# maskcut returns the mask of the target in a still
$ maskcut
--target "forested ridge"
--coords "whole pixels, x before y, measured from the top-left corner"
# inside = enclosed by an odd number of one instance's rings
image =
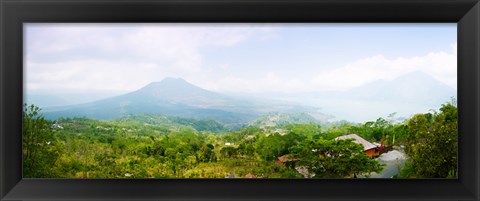
[[[436,178],[457,177],[457,105],[453,100],[442,105],[438,110],[423,114],[417,114],[401,122],[395,121],[394,115],[363,123],[336,122],[320,123],[309,122],[297,124],[282,123],[278,125],[263,125],[258,121],[243,128],[233,130],[214,120],[184,118],[155,114],[130,115],[111,120],[98,120],[78,117],[47,120],[42,116],[41,109],[34,105],[25,105],[23,113],[23,137],[24,177],[29,178],[213,178],[236,177],[263,178],[349,178],[381,171],[384,166],[363,152],[363,146],[350,140],[334,140],[339,136],[354,133],[371,142],[382,142],[386,146],[402,146],[410,158],[405,166],[395,178]]]

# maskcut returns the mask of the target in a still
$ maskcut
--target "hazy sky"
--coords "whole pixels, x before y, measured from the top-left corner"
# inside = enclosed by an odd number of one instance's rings
[[[160,81],[166,77],[181,77],[194,84],[210,90],[228,92],[253,92],[276,91],[282,92],[336,90],[344,90],[380,79],[391,80],[409,72],[422,71],[455,89],[457,80],[456,24],[278,24],[27,24],[25,26],[25,47],[26,86],[28,91],[41,90],[83,90],[100,89],[133,91],[153,81]]]

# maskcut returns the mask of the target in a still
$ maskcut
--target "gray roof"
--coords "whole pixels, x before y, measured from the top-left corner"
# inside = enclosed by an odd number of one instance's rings
[[[358,144],[363,145],[364,149],[364,151],[374,148],[378,147],[377,146],[370,142],[355,134],[349,134],[347,135],[340,136],[336,138],[335,139],[335,140],[339,140],[354,139],[353,143],[354,142]]]

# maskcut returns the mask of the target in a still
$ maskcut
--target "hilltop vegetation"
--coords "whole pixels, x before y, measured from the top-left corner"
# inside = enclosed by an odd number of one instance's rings
[[[146,114],[142,115],[130,115],[119,118],[113,121],[126,123],[130,122],[131,123],[139,123],[145,126],[155,126],[167,128],[178,127],[188,127],[190,126],[197,131],[208,131],[213,133],[217,133],[224,132],[229,130],[226,126],[214,120],[208,119],[194,119],[175,117],[158,114]]]
[[[247,127],[231,130],[218,121],[207,119],[184,118],[155,114],[129,115],[111,120],[98,120],[86,118],[60,118],[56,120],[46,120],[42,117],[40,108],[32,105],[24,107],[24,131],[23,135],[24,177],[29,178],[213,178],[236,177],[279,178],[302,178],[306,177],[325,178],[346,178],[382,171],[382,165],[364,153],[362,146],[349,140],[333,140],[337,136],[354,133],[372,142],[384,141],[385,145],[404,145],[407,153],[411,158],[406,166],[397,177],[420,178],[457,177],[457,109],[454,101],[442,105],[438,112],[422,114],[418,114],[402,122],[393,122],[393,115],[386,118],[379,118],[375,121],[358,124],[346,122],[322,123],[315,122],[305,114],[291,115],[272,114],[278,121],[271,121],[272,115],[259,118]]]

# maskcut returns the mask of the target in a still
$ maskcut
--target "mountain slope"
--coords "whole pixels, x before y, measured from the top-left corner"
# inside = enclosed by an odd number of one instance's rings
[[[143,114],[141,115],[129,115],[118,118],[113,121],[120,122],[132,122],[141,123],[145,125],[150,125],[163,126],[169,128],[177,126],[189,126],[193,128],[198,131],[209,131],[215,133],[220,133],[228,130],[224,125],[214,120],[194,119],[183,118],[167,116],[159,114]]]
[[[337,120],[343,119],[358,122],[372,121],[379,117],[385,117],[390,114],[396,112],[398,117],[408,117],[413,114],[427,112],[432,109],[439,108],[441,104],[451,100],[451,97],[457,97],[456,90],[425,73],[417,71],[399,77],[393,80],[379,80],[342,92],[325,92],[312,95],[308,102],[314,105],[322,106],[324,113],[336,115]]]
[[[168,78],[170,77],[164,79],[160,82],[155,82],[151,83],[137,91],[128,94],[129,97],[141,98],[147,100],[151,102],[166,101],[173,104],[184,104],[197,107],[201,107],[206,108],[212,106],[218,105],[222,105],[230,101],[229,97],[213,92],[203,89],[191,84],[180,78]]]
[[[363,86],[352,89],[348,91],[348,95],[361,99],[372,100],[399,101],[404,102],[415,103],[424,102],[422,103],[435,104],[444,103],[444,101],[449,99],[453,95],[455,95],[455,90],[430,76],[422,72],[418,71],[404,75],[391,81],[380,80],[370,83]]]
[[[45,108],[44,116],[49,119],[56,119],[60,117],[72,117],[76,116],[100,119],[112,119],[127,115],[146,114],[161,114],[165,115],[185,118],[206,119],[216,120],[232,128],[237,128],[242,126],[253,120],[263,114],[271,112],[317,112],[318,108],[312,107],[308,107],[290,103],[254,100],[229,96],[203,89],[191,84],[180,78],[166,78],[160,82],[154,82],[136,91],[122,95],[89,103],[77,105],[58,107]]]
[[[428,112],[429,110],[438,108],[443,104],[451,100],[451,97],[457,97],[456,90],[427,74],[420,71],[409,73],[392,80],[378,80],[344,91],[303,92],[286,94],[271,94],[273,98],[279,99],[287,101],[298,102],[315,107],[322,107],[322,113],[335,116],[329,120],[344,120],[358,122],[373,121],[380,117],[385,117],[392,113],[396,112],[398,117],[408,117],[413,114]],[[342,78],[338,78],[338,82],[342,82]]]

